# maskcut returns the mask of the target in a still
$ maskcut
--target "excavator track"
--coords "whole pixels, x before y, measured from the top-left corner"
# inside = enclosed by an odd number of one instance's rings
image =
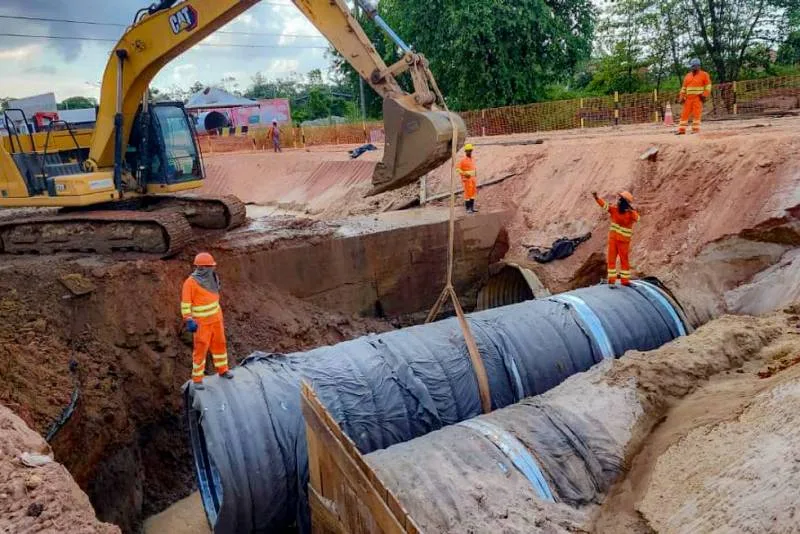
[[[141,198],[146,209],[173,209],[181,212],[188,220],[192,226],[208,229],[222,229],[229,230],[242,226],[246,220],[246,206],[240,199],[233,195],[204,195],[200,196],[186,195],[152,195]]]
[[[174,255],[189,243],[192,238],[192,230],[190,224],[182,214],[167,211],[161,212],[146,212],[113,210],[105,211],[79,212],[49,217],[22,219],[0,222],[0,253],[21,254],[51,254],[61,252],[92,252],[106,254],[115,252],[136,251],[168,257]]]
[[[243,225],[246,220],[246,205],[234,195],[145,195],[120,201],[111,202],[76,208],[63,208],[61,212],[93,212],[97,210],[122,210],[151,213],[160,212],[177,212],[187,219],[191,226],[204,229],[229,230]]]

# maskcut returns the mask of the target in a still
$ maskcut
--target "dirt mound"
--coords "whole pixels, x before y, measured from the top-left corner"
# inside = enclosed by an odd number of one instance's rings
[[[77,387],[79,397],[75,411],[51,442],[57,460],[63,463],[90,497],[100,518],[119,525],[127,532],[135,532],[142,514],[151,515],[189,493],[193,484],[189,454],[180,416],[180,388],[190,375],[190,340],[180,335],[179,298],[180,285],[190,269],[188,261],[135,260],[119,261],[89,257],[72,259],[63,255],[57,259],[21,258],[4,260],[0,278],[0,361],[0,401],[16,412],[33,428],[44,435],[64,410]],[[369,332],[388,329],[386,324],[327,312],[289,296],[265,283],[254,284],[239,274],[234,263],[220,260],[229,350],[233,362],[256,349],[284,352],[337,342]],[[77,297],[64,284],[91,288],[89,293]]]
[[[596,283],[605,275],[605,265],[596,259],[604,257],[608,222],[590,196],[593,190],[611,200],[619,190],[632,190],[643,219],[635,228],[632,251],[634,273],[658,277],[679,295],[692,319],[700,323],[726,312],[745,310],[742,300],[724,294],[776,263],[800,242],[798,210],[800,199],[800,161],[795,156],[800,148],[797,132],[799,119],[777,119],[768,124],[745,121],[709,124],[699,136],[676,137],[660,125],[550,133],[539,146],[527,143],[533,136],[475,139],[479,182],[507,176],[506,180],[479,190],[478,206],[484,209],[515,208],[517,213],[509,229],[512,248],[508,258],[533,270],[553,293],[573,288],[577,284]],[[558,238],[578,236],[591,231],[594,237],[569,258],[542,266],[527,259],[527,247],[548,245]],[[449,170],[445,165],[429,175],[429,195],[449,189]],[[796,267],[774,276],[793,285]],[[758,305],[758,311],[774,310],[789,300]],[[655,161],[639,158],[651,147],[659,149]],[[416,185],[391,195],[416,193]],[[350,209],[366,208],[365,202]]]
[[[86,534],[109,534],[120,533],[117,527],[97,521],[94,511],[86,494],[79,488],[65,468],[52,460],[52,451],[42,437],[27,426],[23,421],[4,406],[0,406],[0,532],[19,534],[33,533],[54,534],[66,532]]]
[[[371,187],[371,179],[376,163],[381,157],[379,152],[369,152],[355,160],[351,160],[347,152],[352,146],[290,150],[277,154],[269,152],[247,152],[205,155],[206,177],[202,191],[215,194],[234,194],[247,203],[263,205],[276,205],[283,208],[331,218],[382,211],[392,206],[399,197],[394,193],[368,199],[362,198]],[[402,197],[410,196],[410,188]]]

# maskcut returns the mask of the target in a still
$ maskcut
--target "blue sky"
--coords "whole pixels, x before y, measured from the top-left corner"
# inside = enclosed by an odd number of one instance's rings
[[[255,73],[260,71],[269,78],[287,77],[293,73],[303,74],[314,68],[327,69],[329,63],[325,56],[327,42],[288,0],[265,0],[224,27],[224,31],[251,32],[259,35],[224,34],[216,33],[204,42],[216,44],[271,45],[275,48],[195,47],[174,60],[162,70],[153,82],[154,87],[168,89],[174,85],[187,87],[197,80],[207,84],[219,82],[223,77],[232,76],[238,79],[241,88],[246,87]],[[99,96],[98,84],[113,43],[75,40],[53,40],[41,38],[0,36],[0,97],[10,96],[19,97],[54,91],[58,100],[71,96]],[[118,39],[125,29],[120,27],[6,19],[1,16],[19,16],[129,24],[137,10],[149,4],[148,0],[2,0],[0,4],[0,33]],[[313,38],[293,37],[294,35],[317,36]]]

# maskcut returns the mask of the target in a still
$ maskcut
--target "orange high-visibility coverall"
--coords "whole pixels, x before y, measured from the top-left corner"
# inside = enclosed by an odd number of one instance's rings
[[[629,258],[630,244],[634,223],[639,221],[639,213],[632,209],[621,214],[616,205],[611,205],[601,198],[597,198],[597,203],[610,214],[611,224],[609,232],[607,258],[608,270],[608,282],[611,286],[616,283],[618,273],[623,285],[630,285],[631,272]],[[621,270],[617,271],[617,260],[619,256]]]
[[[208,290],[201,286],[193,277],[189,277],[183,284],[181,303],[181,313],[184,321],[192,318],[198,323],[198,329],[194,334],[192,381],[196,383],[202,382],[205,370],[206,356],[210,348],[215,369],[218,374],[223,374],[229,370],[222,310],[219,304],[219,294]]]
[[[711,93],[712,84],[709,74],[703,70],[699,70],[696,74],[691,72],[686,75],[680,92],[680,98],[684,103],[679,125],[678,133],[685,133],[690,119],[693,116],[692,131],[696,133],[699,132],[702,119],[703,103],[701,99],[701,95],[707,98]]]
[[[460,176],[461,176],[464,193],[464,201],[474,200],[477,195],[476,172],[476,166],[473,157],[464,157],[459,163],[457,167]]]

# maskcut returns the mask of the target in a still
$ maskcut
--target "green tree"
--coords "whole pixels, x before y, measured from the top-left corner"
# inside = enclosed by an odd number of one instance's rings
[[[797,0],[685,0],[684,8],[695,37],[692,48],[695,53],[706,56],[710,59],[719,82],[733,81],[739,77],[742,69],[747,67],[748,60],[752,60],[753,47],[763,47],[775,42],[780,42],[786,31],[786,19],[797,5]]]
[[[98,104],[96,99],[92,97],[74,96],[65,99],[56,105],[58,110],[76,109],[88,109],[95,108]]]
[[[396,31],[429,59],[431,68],[450,106],[456,109],[470,109],[526,103],[543,99],[551,82],[570,78],[580,63],[590,55],[596,9],[591,0],[464,0],[457,2],[441,0],[382,0],[379,5],[380,13]]]

